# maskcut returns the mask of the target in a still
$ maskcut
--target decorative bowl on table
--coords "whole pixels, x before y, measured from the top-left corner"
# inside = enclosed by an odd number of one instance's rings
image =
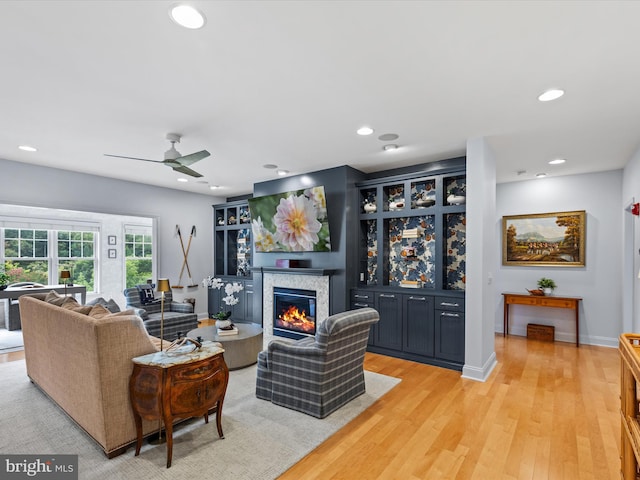
[[[533,289],[531,290],[527,289],[527,290],[531,295],[538,296],[544,296],[545,294],[543,290],[539,289]]]

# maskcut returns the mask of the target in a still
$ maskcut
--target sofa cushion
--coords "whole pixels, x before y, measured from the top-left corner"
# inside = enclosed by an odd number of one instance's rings
[[[68,299],[73,297],[69,297],[62,295],[58,294],[56,291],[52,290],[46,295],[45,300],[48,303],[58,306],[62,306],[62,304]]]
[[[98,297],[85,303],[90,306],[99,304],[107,308],[110,312],[115,313],[120,312],[121,310],[118,304],[112,299],[106,300],[102,297]]]
[[[62,308],[68,309],[79,313],[87,315],[91,311],[92,307],[90,306],[83,306],[78,303],[74,298],[70,297],[68,298],[70,299],[62,303]]]
[[[126,310],[114,313],[113,313],[104,306],[99,304],[92,306],[90,312],[87,314],[91,317],[97,319],[109,319],[120,316],[125,316],[136,315],[133,309]]]

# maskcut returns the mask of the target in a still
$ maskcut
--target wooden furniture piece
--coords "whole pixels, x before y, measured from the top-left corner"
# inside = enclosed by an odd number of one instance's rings
[[[621,393],[620,397],[621,407],[620,406],[622,439],[621,446],[621,478],[628,480],[635,480],[637,476],[638,464],[640,460],[640,423],[638,418],[639,412],[638,383],[640,379],[640,334],[621,334],[619,338],[619,350],[621,358],[621,378],[620,383]]]
[[[189,338],[198,339],[200,336],[202,339],[220,343],[223,345],[225,362],[230,370],[242,368],[256,363],[258,354],[263,348],[263,328],[256,324],[236,323],[235,325],[238,329],[238,334],[232,335],[217,335],[217,326],[209,326],[201,327],[190,331],[186,334]]]
[[[167,438],[167,468],[171,467],[173,440],[173,423],[175,419],[183,419],[203,415],[207,424],[209,411],[215,411],[217,428],[220,438],[224,438],[221,423],[221,412],[229,376],[229,371],[223,357],[224,350],[217,343],[205,342],[200,349],[193,350],[194,346],[190,345],[168,352],[164,351],[133,358],[134,367],[129,384],[131,405],[133,409],[137,435],[135,456],[139,455],[142,443],[142,419],[151,420],[163,420]]]
[[[583,299],[579,297],[539,296],[529,294],[509,293],[502,293],[504,299],[503,336],[508,335],[509,321],[509,305],[524,305],[540,307],[566,308],[575,310],[576,342],[576,347],[579,347],[579,302]]]

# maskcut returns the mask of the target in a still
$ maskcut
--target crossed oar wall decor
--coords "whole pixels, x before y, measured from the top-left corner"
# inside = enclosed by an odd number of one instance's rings
[[[190,283],[187,288],[199,286],[196,284],[194,284],[192,276],[188,262],[188,257],[192,239],[196,234],[196,229],[195,225],[192,227],[186,249],[185,248],[183,239],[179,225],[176,225],[176,233],[179,239],[183,257],[182,267],[181,268],[178,281],[178,285],[171,286],[174,288],[184,288],[181,283],[183,274],[186,266],[186,268]]]

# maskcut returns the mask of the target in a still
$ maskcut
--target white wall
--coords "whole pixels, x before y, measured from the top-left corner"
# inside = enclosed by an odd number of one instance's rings
[[[495,228],[497,242],[492,247],[498,254],[495,299],[495,332],[503,332],[503,307],[502,292],[526,293],[526,289],[536,288],[537,279],[544,277],[552,278],[558,286],[554,293],[558,295],[579,296],[583,298],[580,313],[580,343],[617,347],[618,338],[622,328],[622,225],[624,212],[621,206],[622,180],[622,169],[600,173],[545,178],[497,185],[497,212]],[[586,210],[586,267],[540,267],[506,266],[501,265],[502,229],[502,215],[513,215],[569,211]],[[556,326],[556,340],[575,342],[575,323],[573,310],[567,309],[557,309],[522,306],[510,306],[510,334],[526,335],[526,323],[550,324]]]
[[[495,340],[493,325],[494,298],[493,269],[495,262],[495,254],[493,249],[487,249],[486,245],[494,245],[495,232],[493,228],[493,220],[496,214],[496,177],[495,158],[484,137],[468,140],[467,146],[466,257],[465,328],[465,364],[461,375],[466,378],[484,381],[496,365]]]
[[[623,223],[623,236],[624,240],[622,281],[623,285],[623,332],[640,332],[640,281],[638,277],[640,270],[640,218],[625,211]],[[634,203],[640,202],[640,149],[638,149],[624,169],[622,192],[620,208],[623,209]]]
[[[192,226],[196,225],[196,235],[192,241],[189,257],[189,264],[194,282],[198,282],[213,272],[213,204],[224,203],[224,198],[191,193],[56,169],[0,160],[0,177],[2,181],[0,192],[0,203],[33,206],[157,218],[158,277],[168,277],[173,285],[177,281],[183,258],[178,238],[175,234],[176,225],[180,225],[184,239],[188,239]],[[196,298],[196,310],[201,318],[207,316],[207,290],[200,287],[173,291],[175,298],[179,301],[186,297]],[[140,165],[140,177],[144,176],[147,165]],[[183,275],[183,285],[188,284]]]

